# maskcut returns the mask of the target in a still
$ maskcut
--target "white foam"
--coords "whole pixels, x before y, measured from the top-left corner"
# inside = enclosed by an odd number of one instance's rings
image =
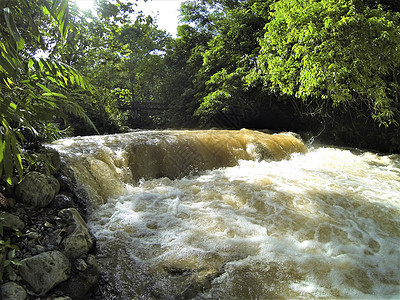
[[[138,186],[127,186],[125,195],[111,199],[94,212],[89,223],[100,243],[105,243],[113,247],[125,247],[130,249],[131,259],[140,260],[150,272],[155,272],[151,266],[161,263],[177,270],[186,264],[188,269],[208,269],[212,263],[221,273],[201,297],[206,298],[221,297],[225,298],[231,295],[229,291],[242,284],[244,290],[249,284],[260,285],[259,290],[252,291],[254,298],[264,298],[268,293],[285,298],[313,298],[324,297],[347,298],[400,298],[400,196],[399,160],[386,156],[378,156],[370,153],[357,155],[349,151],[330,148],[318,148],[305,155],[293,155],[292,159],[278,162],[254,161],[240,161],[238,166],[207,171],[197,176],[192,175],[178,180],[160,179],[144,181]],[[215,253],[219,259],[209,260],[209,253]]]

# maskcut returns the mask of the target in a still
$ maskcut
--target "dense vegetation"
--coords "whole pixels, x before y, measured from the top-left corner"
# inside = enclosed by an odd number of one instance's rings
[[[400,15],[396,0],[194,0],[184,2],[181,7],[181,21],[176,39],[159,29],[153,20],[137,12],[134,2],[122,0],[99,0],[96,13],[79,11],[72,0],[7,0],[0,3],[0,177],[11,183],[15,171],[22,175],[23,154],[33,147],[35,141],[43,142],[65,135],[80,135],[119,132],[132,128],[192,128],[196,127],[255,128],[309,132],[327,142],[391,151],[400,151],[399,123]]]

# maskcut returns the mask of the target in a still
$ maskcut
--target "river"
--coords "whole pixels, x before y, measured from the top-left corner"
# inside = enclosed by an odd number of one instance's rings
[[[308,149],[292,134],[270,135],[254,131],[242,130],[238,131],[150,131],[116,135],[75,138],[57,141],[53,145],[76,174],[80,184],[76,189],[89,199],[89,225],[97,240],[97,254],[104,277],[110,285],[106,292],[108,299],[324,299],[328,298],[367,299],[400,299],[400,157],[396,155],[382,155],[351,149],[343,149],[320,145],[308,145]]]

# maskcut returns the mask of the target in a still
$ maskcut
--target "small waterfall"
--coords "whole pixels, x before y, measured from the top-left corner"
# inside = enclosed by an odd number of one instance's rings
[[[268,134],[257,131],[243,129],[234,131],[226,130],[186,131],[142,131],[123,134],[86,137],[78,137],[54,142],[52,146],[60,152],[67,163],[73,170],[77,179],[83,186],[90,198],[90,202],[95,206],[105,203],[110,197],[122,194],[126,184],[134,184],[140,179],[151,179],[165,177],[173,179],[181,177],[193,172],[237,165],[239,160],[279,160],[287,158],[294,152],[306,153],[307,149],[304,144],[292,134]]]
[[[304,144],[292,134],[268,134],[248,130],[232,131],[216,130],[212,131],[142,131],[125,134],[75,138],[58,141],[52,145],[60,151],[63,159],[73,171],[92,204],[88,219],[88,223],[97,240],[98,259],[103,275],[110,287],[104,291],[106,299],[238,299],[400,299],[400,157],[396,155],[379,155],[371,153],[323,146],[306,148]]]

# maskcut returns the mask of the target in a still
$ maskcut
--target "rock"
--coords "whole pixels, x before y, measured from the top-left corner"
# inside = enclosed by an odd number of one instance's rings
[[[47,250],[41,245],[36,245],[32,250],[32,254],[39,254],[44,252]]]
[[[27,232],[26,235],[27,238],[30,239],[37,239],[39,238],[39,234],[36,232]]]
[[[5,227],[11,229],[22,229],[24,228],[24,224],[22,220],[19,217],[9,213],[1,211],[0,214],[0,220],[2,223],[3,227]]]
[[[50,175],[47,175],[34,171],[27,174],[24,178],[21,183],[17,185],[16,190],[16,195],[18,200],[29,206],[41,208],[46,207],[55,197],[55,196],[59,191],[60,185],[56,178]]]
[[[1,287],[1,295],[3,300],[25,300],[27,297],[27,293],[25,289],[21,286],[18,284],[14,282],[10,282],[3,284]]]
[[[90,250],[93,245],[93,239],[87,226],[87,225],[79,213],[75,208],[68,208],[60,211],[58,215],[61,219],[67,226],[67,235],[64,239],[62,243],[63,251],[69,259],[73,260],[86,253]]]
[[[35,293],[40,296],[44,295],[54,287],[69,278],[71,270],[71,266],[69,260],[59,251],[50,251],[25,259],[21,261],[21,266],[19,266],[19,271],[21,276],[32,288]]]
[[[75,268],[79,271],[82,272],[86,270],[87,269],[87,265],[85,261],[82,259],[77,259],[74,263]]]
[[[42,242],[45,247],[49,248],[54,247],[54,248],[58,248],[62,241],[67,235],[66,231],[62,229],[58,229],[60,230],[56,230],[44,236],[43,240]]]
[[[54,225],[47,221],[46,221],[44,225],[44,227],[49,228],[54,228]]]
[[[13,212],[13,214],[17,216],[21,219],[25,218],[23,217],[27,218],[27,214],[25,209],[21,207],[16,208]]]
[[[61,209],[65,208],[69,208],[73,206],[73,200],[68,196],[63,194],[59,194],[55,196],[55,198],[51,204],[52,206],[53,207]]]
[[[93,255],[88,255],[86,262],[87,267],[83,272],[78,272],[72,276],[69,280],[61,284],[60,287],[64,294],[69,296],[73,299],[87,299],[87,295],[89,292],[98,281],[99,277],[99,267],[97,261]]]

